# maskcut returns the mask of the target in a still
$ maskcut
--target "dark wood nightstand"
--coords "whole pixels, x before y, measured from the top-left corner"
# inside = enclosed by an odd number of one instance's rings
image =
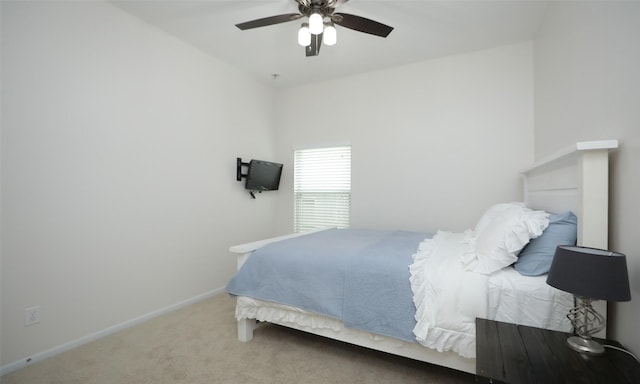
[[[629,383],[636,384],[640,383],[640,364],[630,355],[614,349],[606,348],[605,353],[599,356],[590,356],[576,352],[567,346],[566,339],[571,335],[566,333],[519,325],[476,318],[476,369],[479,382],[494,383],[532,384],[545,383]],[[598,340],[602,343],[621,347],[620,343],[610,340]]]

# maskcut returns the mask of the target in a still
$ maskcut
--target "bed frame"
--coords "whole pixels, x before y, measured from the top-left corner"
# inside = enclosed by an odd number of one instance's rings
[[[541,209],[551,212],[561,212],[569,209],[576,213],[578,220],[578,245],[604,249],[608,249],[608,234],[609,150],[618,148],[618,140],[605,140],[599,141],[579,142],[563,151],[535,163],[521,172],[524,177],[524,198],[528,206],[537,209]],[[594,301],[593,306],[601,314],[607,315],[607,301]],[[594,335],[602,338],[606,338],[606,328]]]
[[[618,140],[580,142],[554,155],[541,160],[521,171],[524,181],[524,200],[530,207],[551,212],[574,211],[578,217],[578,245],[607,249],[608,242],[608,151],[618,147]],[[424,347],[417,343],[410,343],[361,331],[348,329],[339,332],[328,329],[303,329],[291,324],[278,324],[322,336],[389,353],[476,374],[475,359],[464,358],[453,352],[441,352]],[[230,251],[238,255],[237,265],[238,270],[255,250],[269,243],[308,234],[308,232],[282,236],[230,247]],[[243,342],[251,341],[257,323],[255,319],[238,320],[238,339]],[[606,313],[606,302],[601,301],[594,303],[600,313]]]

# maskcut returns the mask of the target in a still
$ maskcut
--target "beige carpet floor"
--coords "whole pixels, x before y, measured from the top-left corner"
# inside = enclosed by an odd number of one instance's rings
[[[432,383],[437,384],[474,383],[476,378],[472,375],[375,351],[273,325],[265,325],[256,330],[254,339],[248,343],[240,343],[236,337],[236,323],[234,317],[234,300],[222,294],[44,360],[2,377],[1,384],[55,384],[198,383]]]

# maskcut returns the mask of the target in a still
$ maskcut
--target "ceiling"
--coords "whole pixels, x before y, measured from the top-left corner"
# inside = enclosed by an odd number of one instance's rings
[[[234,24],[264,17],[297,12],[297,3],[293,0],[111,0],[113,4],[120,8],[274,87],[284,88],[412,63],[449,55],[483,49],[530,40],[538,29],[547,5],[548,1],[503,0],[499,1],[415,0],[409,1],[351,0],[341,5],[336,11],[366,17],[395,28],[386,39],[337,26],[338,42],[333,46],[322,46],[318,57],[305,57],[304,48],[297,45],[297,31],[304,19],[243,31],[236,28]]]

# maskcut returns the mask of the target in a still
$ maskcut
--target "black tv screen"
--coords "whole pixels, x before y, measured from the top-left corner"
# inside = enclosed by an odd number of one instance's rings
[[[283,166],[282,164],[267,161],[257,160],[251,160],[248,167],[245,188],[254,191],[259,191],[278,190]]]

